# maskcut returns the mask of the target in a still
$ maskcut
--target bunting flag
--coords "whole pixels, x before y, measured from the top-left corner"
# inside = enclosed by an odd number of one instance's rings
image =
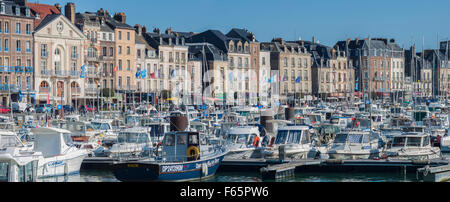
[[[141,71],[141,75],[142,79],[145,79],[147,76],[147,70],[145,69]]]
[[[80,78],[85,78],[85,65],[81,66],[81,69]]]
[[[141,75],[141,71],[137,71],[136,74],[136,78],[139,78]]]

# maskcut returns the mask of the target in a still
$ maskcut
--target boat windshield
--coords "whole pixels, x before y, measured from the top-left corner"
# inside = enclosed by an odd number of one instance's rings
[[[421,137],[408,137],[407,142],[407,146],[410,147],[420,147],[421,143]]]
[[[331,119],[331,123],[334,124],[339,124],[339,119],[337,118],[335,119]]]
[[[301,130],[285,131],[284,132],[283,130],[278,132],[275,142],[275,144],[280,144],[295,143],[299,143],[301,138],[302,132]]]
[[[393,147],[404,147],[406,142],[406,137],[394,137],[392,144]]]
[[[346,134],[337,134],[335,138],[334,143],[346,143],[346,142],[348,135]]]
[[[150,128],[151,128],[150,132],[150,136],[153,137],[160,137],[164,135],[164,126],[160,125],[151,125]]]
[[[104,123],[102,123],[92,122],[93,127],[97,130],[109,130],[112,128],[108,125],[110,124]]]
[[[231,141],[231,143],[240,144],[247,144],[247,142],[249,134],[229,134],[229,141]]]
[[[15,136],[7,136],[3,135],[2,137],[1,135],[0,142],[0,149],[3,149],[9,147],[17,147],[22,145],[20,143]]]
[[[8,182],[9,174],[9,163],[5,162],[0,162],[0,182]]]
[[[62,135],[64,136],[63,137],[64,141],[67,146],[72,146],[74,144],[72,138],[71,139],[71,134],[67,133],[66,133]]]
[[[1,123],[0,124],[0,129],[5,130],[6,130],[10,129],[10,125],[9,124]]]
[[[119,133],[118,138],[118,143],[148,143],[149,141],[147,134],[143,133],[128,133],[124,132],[126,133]]]

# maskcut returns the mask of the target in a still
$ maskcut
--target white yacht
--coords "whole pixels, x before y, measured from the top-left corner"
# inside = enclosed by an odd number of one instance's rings
[[[307,158],[314,158],[317,152],[312,143],[311,138],[311,132],[309,126],[286,126],[278,128],[276,137],[272,140],[268,147],[264,149],[264,158],[279,158],[279,152],[280,146],[284,148],[285,157],[290,158],[300,159]]]
[[[391,159],[401,159],[416,160],[435,159],[441,157],[441,150],[437,147],[432,147],[431,144],[430,135],[426,133],[413,132],[404,133],[399,135],[392,135],[387,143],[386,148],[384,153],[384,157]]]
[[[330,159],[369,159],[379,157],[379,153],[381,152],[379,148],[379,141],[380,137],[378,133],[371,132],[367,131],[348,131],[350,132],[341,133],[337,134],[335,138],[331,147],[329,148],[327,153]]]
[[[35,152],[29,147],[23,144],[16,135],[12,132],[2,131],[0,134],[0,182],[37,182],[37,171],[38,163],[43,160],[43,156],[41,152]]]
[[[260,137],[260,133],[258,127],[248,126],[241,126],[239,127],[233,127],[228,130],[227,135],[227,140],[226,145],[229,152],[224,158],[233,159],[261,158],[261,151],[256,148],[261,147],[261,142],[262,138]]]
[[[151,128],[129,128],[131,129],[126,129],[118,133],[118,142],[108,149],[103,149],[103,151],[98,150],[94,151],[97,156],[103,156],[101,155],[107,156],[112,158],[127,157],[136,157],[142,155],[143,152],[147,152],[146,157],[152,154],[150,150],[152,150],[153,146],[150,135]]]
[[[36,128],[31,131],[35,135],[34,152],[41,152],[44,158],[44,159],[39,161],[39,165],[37,171],[37,175],[40,177],[47,177],[63,175],[67,175],[79,172],[83,160],[88,154],[87,150],[79,149],[75,146],[74,147],[71,137],[71,132],[63,129],[51,128]]]

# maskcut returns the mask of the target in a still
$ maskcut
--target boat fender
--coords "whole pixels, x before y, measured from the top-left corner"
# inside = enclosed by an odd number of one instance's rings
[[[199,159],[200,153],[199,148],[195,146],[192,146],[188,148],[186,154],[187,152],[187,156],[189,157],[193,157],[197,160]],[[194,152],[193,154],[191,153]]]
[[[208,176],[208,167],[206,163],[204,164],[202,164],[202,173],[204,177]]]
[[[269,147],[272,147],[274,143],[276,138],[274,137],[272,137],[270,142]]]
[[[258,147],[260,139],[258,136],[256,136],[253,143],[253,146]]]

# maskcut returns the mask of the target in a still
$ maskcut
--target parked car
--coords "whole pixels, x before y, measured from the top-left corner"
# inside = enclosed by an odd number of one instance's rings
[[[70,105],[64,105],[63,108],[65,112],[70,112],[71,113],[75,111],[75,109]]]
[[[13,102],[12,105],[12,109],[14,113],[20,113],[25,112],[26,109],[28,105],[27,103],[21,103]]]
[[[49,104],[42,104],[38,105],[38,106],[36,110],[36,113],[53,113],[54,110],[53,105]]]
[[[8,107],[4,106],[0,106],[0,113],[2,114],[6,114],[11,112],[11,111]]]
[[[86,105],[86,110],[89,112],[96,112],[96,108],[91,105]]]

